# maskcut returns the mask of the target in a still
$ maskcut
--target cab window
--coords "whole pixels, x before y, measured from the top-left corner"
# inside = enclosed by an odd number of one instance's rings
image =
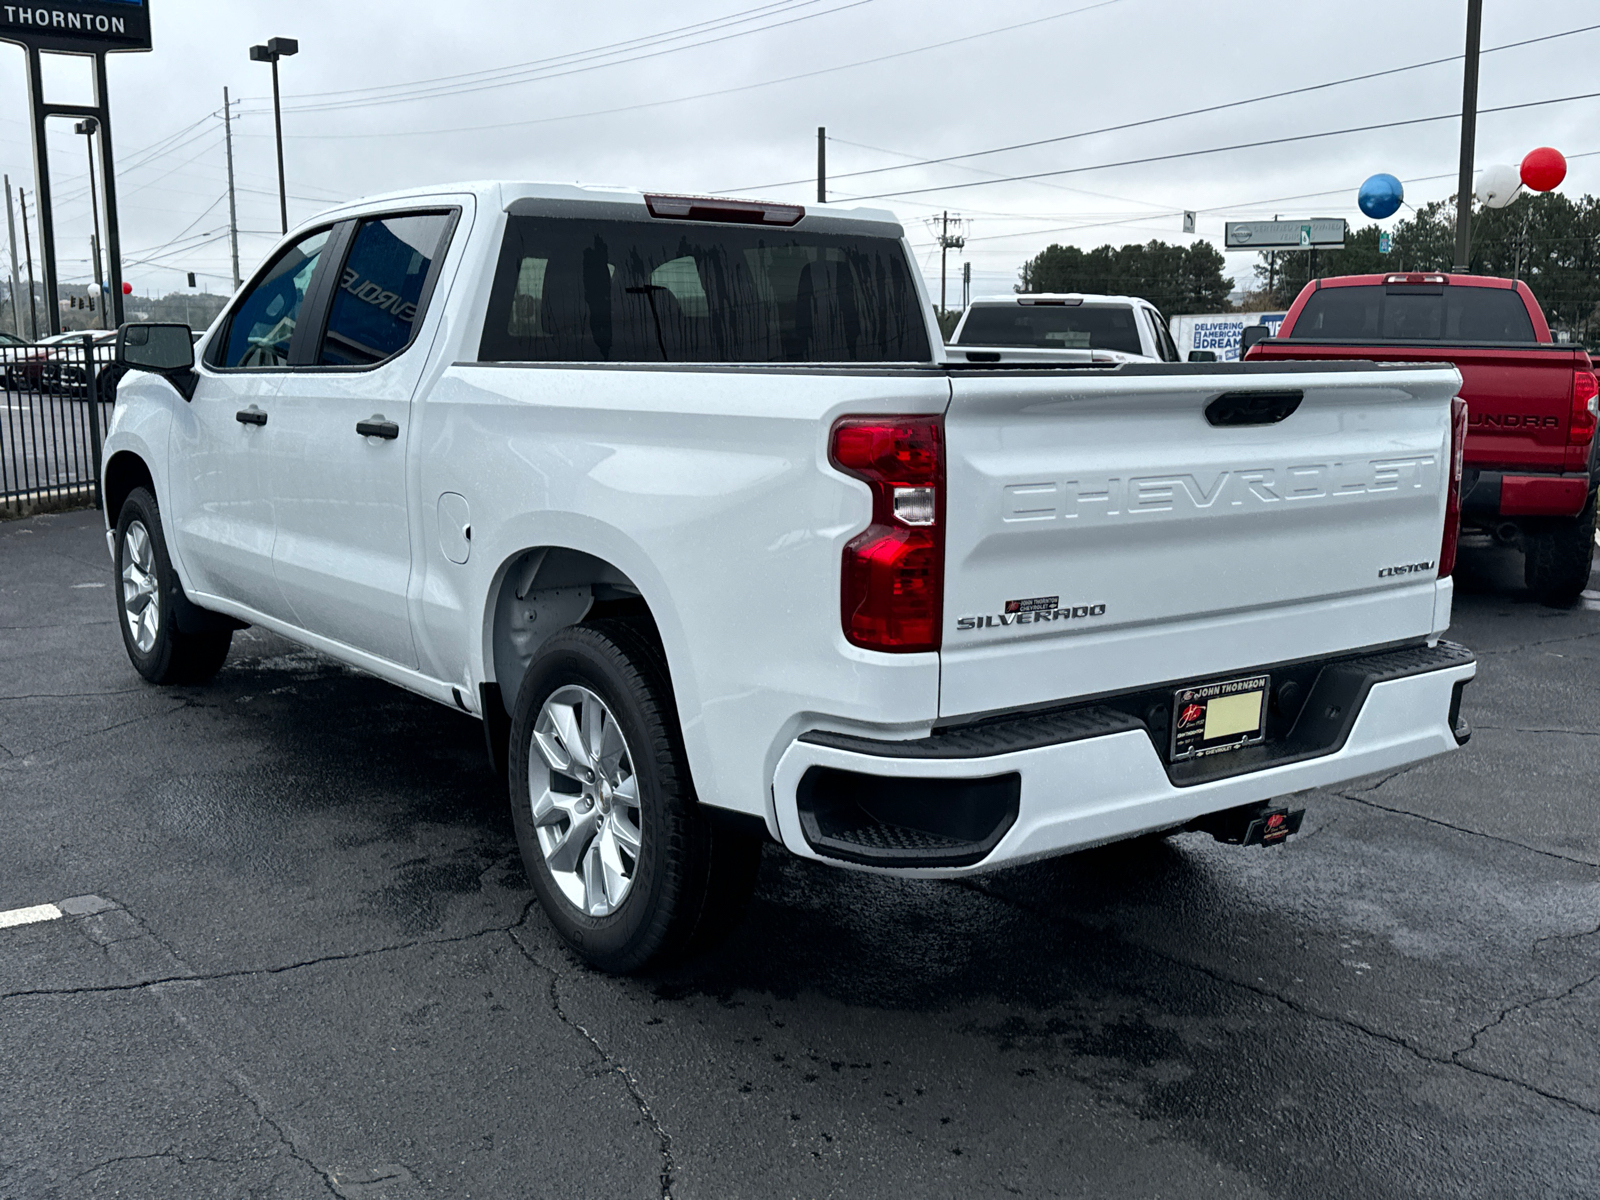
[[[446,212],[366,218],[360,222],[340,271],[318,360],[322,366],[372,366],[397,354],[410,344],[422,317],[423,295],[433,265],[441,250],[451,218]]]
[[[221,355],[211,363],[214,367],[267,369],[287,367],[291,341],[315,269],[332,230],[324,229],[312,234],[285,250],[272,262],[238,304],[230,318],[226,336],[220,340]]]

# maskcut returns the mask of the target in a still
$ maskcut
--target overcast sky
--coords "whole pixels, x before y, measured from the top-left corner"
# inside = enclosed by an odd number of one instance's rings
[[[1103,164],[1459,112],[1461,59],[1295,96],[963,160],[855,176],[847,174],[1065,136],[1461,54],[1466,0],[1394,0],[1261,4],[1199,0],[813,0],[550,3],[483,0],[334,3],[329,0],[151,0],[154,52],[112,56],[110,72],[126,274],[141,295],[181,287],[187,270],[213,291],[230,287],[221,89],[232,88],[242,270],[248,275],[279,236],[268,66],[248,61],[248,46],[272,36],[297,37],[302,51],[281,64],[290,225],[342,200],[409,186],[472,178],[555,180],[814,201],[817,126],[827,126],[831,200],[912,192],[870,201],[900,214],[937,296],[940,264],[925,220],[947,209],[967,218],[967,249],[950,255],[951,303],[959,301],[960,262],[972,261],[976,293],[1009,291],[1021,263],[1054,240],[1086,247],[1156,238],[1183,243],[1181,210],[1198,210],[1198,234],[1220,246],[1225,219],[1343,216],[1361,224],[1355,192],[1366,175],[1385,170],[1407,181],[1407,201],[1418,204],[1453,193],[1460,123],[1454,119],[1127,166]],[[1600,192],[1600,99],[1482,115],[1476,163],[1516,162],[1534,146],[1552,145],[1573,157],[1565,193]],[[1483,55],[1479,104],[1483,109],[1599,91],[1600,29]],[[50,135],[62,282],[87,280],[89,219],[84,141],[59,119]],[[1595,0],[1484,0],[1484,49],[1600,23]],[[22,49],[0,44],[0,170],[33,192]],[[88,100],[86,60],[66,59],[46,76],[51,100]],[[1239,286],[1249,284],[1253,255],[1228,256]],[[999,182],[1000,177],[1070,171],[1034,181]]]

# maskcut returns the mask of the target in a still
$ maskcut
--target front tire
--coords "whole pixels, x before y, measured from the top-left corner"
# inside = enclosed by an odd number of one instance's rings
[[[552,925],[573,950],[599,969],[624,974],[663,964],[707,946],[734,926],[752,891],[761,842],[715,823],[701,808],[693,792],[664,661],[656,644],[631,622],[603,621],[563,629],[544,643],[525,674],[512,718],[510,784],[513,821],[526,872]]]
[[[117,519],[115,567],[117,572],[119,628],[132,666],[149,682],[160,685],[201,683],[213,676],[225,660],[231,642],[232,630],[187,634],[177,627],[176,616],[182,596],[181,583],[168,555],[156,499],[146,488],[135,488],[127,497]]]
[[[1536,598],[1546,605],[1562,607],[1572,604],[1587,587],[1593,564],[1596,528],[1596,491],[1590,491],[1584,510],[1574,518],[1530,521],[1524,531],[1525,583]]]

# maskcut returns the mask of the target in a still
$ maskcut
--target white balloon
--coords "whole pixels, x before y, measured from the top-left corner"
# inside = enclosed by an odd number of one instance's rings
[[[1475,190],[1475,198],[1486,207],[1496,209],[1506,207],[1516,198],[1521,187],[1521,178],[1517,167],[1509,164],[1492,164],[1480,171]]]

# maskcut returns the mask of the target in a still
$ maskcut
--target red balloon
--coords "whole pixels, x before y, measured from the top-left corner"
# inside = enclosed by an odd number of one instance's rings
[[[122,291],[124,295],[131,295],[133,291],[133,285],[129,282],[122,282]]]
[[[1520,175],[1523,184],[1532,191],[1547,192],[1558,186],[1565,178],[1567,171],[1567,162],[1560,152],[1551,147],[1540,147],[1529,152],[1521,162]]]

